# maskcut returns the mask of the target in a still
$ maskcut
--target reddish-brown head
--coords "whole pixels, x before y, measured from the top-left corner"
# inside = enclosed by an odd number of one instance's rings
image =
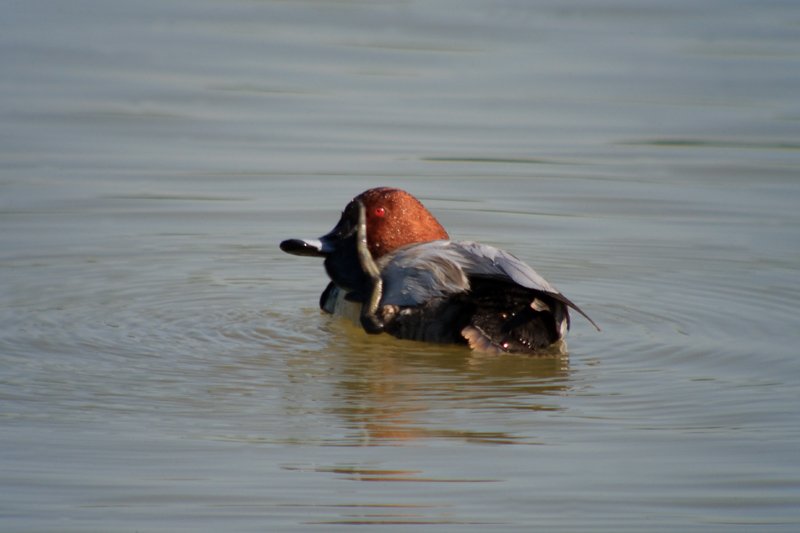
[[[364,192],[355,198],[363,203],[366,212],[367,244],[371,255],[376,259],[406,244],[427,242],[449,238],[448,234],[433,216],[416,198],[404,191],[392,188],[375,188]]]

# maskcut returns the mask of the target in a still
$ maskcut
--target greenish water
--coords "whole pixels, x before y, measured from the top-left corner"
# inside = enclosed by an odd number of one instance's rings
[[[4,531],[311,531],[356,525],[395,531],[796,531],[800,522],[800,302],[800,68],[800,9],[791,2],[486,2],[52,1],[0,2],[0,421],[0,529]],[[380,184],[400,187],[420,198],[454,238],[477,240],[508,250],[527,262],[596,320],[602,333],[576,315],[568,340],[569,360],[484,357],[459,348],[373,337],[318,312],[317,300],[327,281],[319,261],[282,254],[276,245],[287,237],[316,237],[328,231],[352,196]]]

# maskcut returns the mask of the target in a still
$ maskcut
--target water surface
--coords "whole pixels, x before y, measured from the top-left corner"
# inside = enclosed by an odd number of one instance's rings
[[[791,2],[304,2],[232,1],[118,2],[3,2],[0,39],[0,520],[2,531],[317,531],[335,525],[406,531],[673,531],[796,531],[800,522],[800,361],[800,101],[800,10]],[[282,254],[276,244],[288,237],[315,237],[331,229],[348,200],[368,187],[401,186],[422,200],[455,238],[478,240],[508,250],[526,261],[600,323],[602,334],[577,315],[568,339],[570,358],[484,357],[460,348],[373,337],[321,314],[316,302],[327,281],[319,261]]]

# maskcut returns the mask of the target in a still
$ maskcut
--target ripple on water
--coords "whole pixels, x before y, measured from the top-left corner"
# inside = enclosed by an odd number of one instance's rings
[[[3,398],[7,401],[2,417],[13,420],[45,418],[56,424],[140,421],[159,426],[163,430],[191,423],[199,417],[221,418],[238,409],[247,416],[256,416],[261,405],[280,407],[286,366],[296,352],[321,352],[327,345],[314,323],[320,318],[317,310],[302,310],[282,315],[264,308],[257,292],[235,285],[224,285],[160,274],[154,269],[120,268],[84,263],[63,265],[5,270],[18,282],[6,288],[11,304],[0,311],[8,334],[0,342]]]
[[[138,264],[89,263],[41,266],[39,274],[20,275],[13,297],[15,312],[6,314],[16,333],[1,342],[26,365],[3,375],[8,397],[21,400],[8,412],[21,417],[49,416],[54,422],[76,420],[99,422],[111,411],[117,424],[130,420],[157,426],[159,431],[183,433],[200,418],[204,429],[191,431],[195,438],[270,443],[313,443],[333,445],[412,443],[430,439],[455,439],[477,443],[541,444],[535,427],[515,424],[515,412],[524,423],[534,416],[539,424],[576,424],[574,399],[593,394],[618,415],[652,412],[664,417],[654,426],[675,426],[680,417],[692,419],[690,403],[673,402],[669,412],[641,397],[668,397],[692,387],[710,365],[750,367],[753,351],[767,332],[750,316],[779,308],[786,313],[786,327],[797,309],[796,294],[742,283],[757,266],[746,262],[719,272],[686,249],[652,250],[648,283],[636,283],[647,267],[635,247],[620,246],[566,273],[581,286],[567,289],[604,328],[601,334],[575,316],[569,341],[573,361],[481,357],[461,347],[432,345],[363,334],[359,329],[322,315],[316,307],[317,291],[306,288],[307,279],[287,283],[289,263],[269,275],[289,287],[277,287],[265,277],[217,278],[210,274],[188,276],[183,271]],[[642,373],[676,372],[687,376],[680,386],[661,390],[658,378],[642,379]],[[728,422],[697,417],[688,426],[699,428]],[[600,364],[592,384],[587,383],[586,361]],[[753,339],[731,350],[730,337]]]

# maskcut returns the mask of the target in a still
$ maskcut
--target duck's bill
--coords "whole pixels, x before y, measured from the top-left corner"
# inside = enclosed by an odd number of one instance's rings
[[[300,256],[305,256],[324,257],[332,252],[332,248],[329,243],[319,239],[311,239],[307,240],[295,239],[290,239],[281,242],[280,249],[287,253]]]

